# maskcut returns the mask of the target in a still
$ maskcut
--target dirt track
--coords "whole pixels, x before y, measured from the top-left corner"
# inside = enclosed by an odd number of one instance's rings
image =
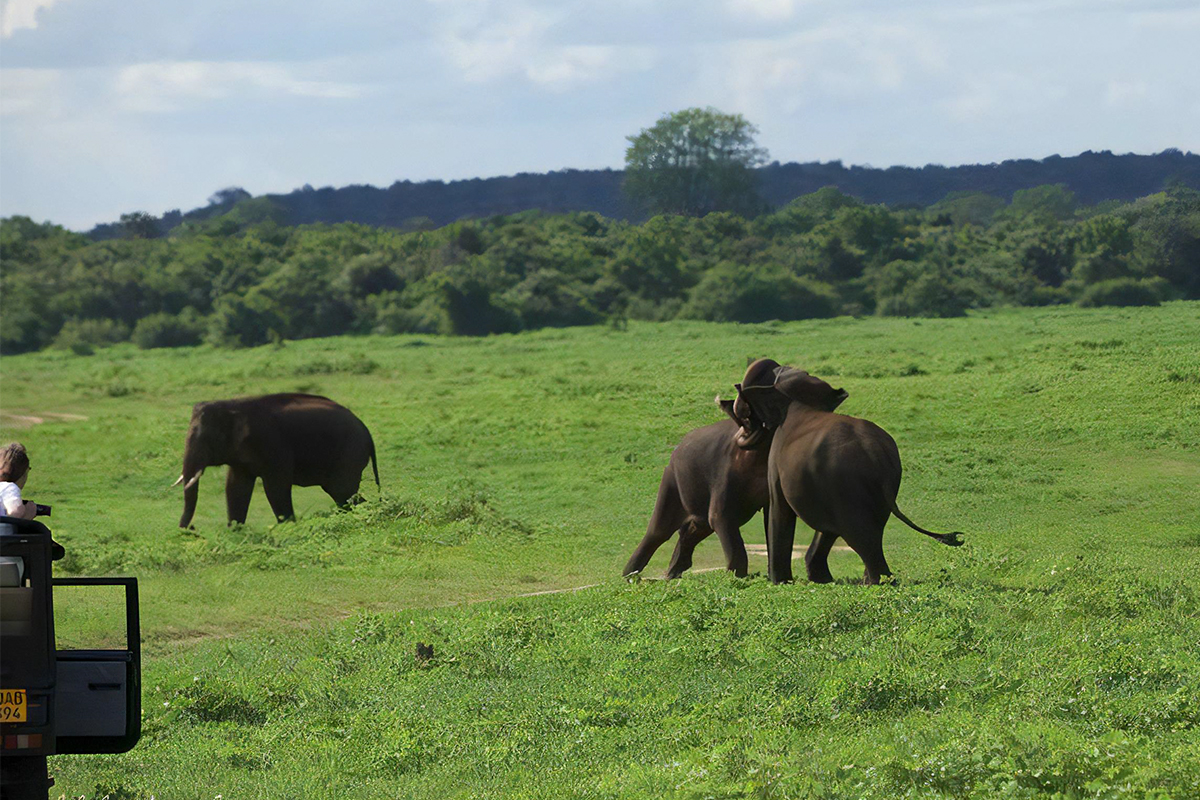
[[[83,421],[88,418],[82,415],[52,412],[40,412],[36,415],[30,414],[17,414],[5,411],[0,411],[0,419],[6,426],[18,429],[26,429],[50,421],[63,421],[68,422]]]

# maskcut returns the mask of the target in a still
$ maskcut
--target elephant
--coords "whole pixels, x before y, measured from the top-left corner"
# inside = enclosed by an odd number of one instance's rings
[[[882,549],[883,531],[891,514],[910,527],[946,545],[961,546],[961,531],[942,535],[917,526],[901,512],[896,503],[901,477],[901,464],[897,445],[889,434],[870,421],[830,412],[831,401],[846,393],[800,369],[779,365],[765,370],[756,363],[750,366],[742,384],[735,384],[738,393],[733,408],[735,419],[754,420],[775,431],[768,456],[768,577],[774,584],[792,581],[791,555],[797,518],[816,531],[805,557],[808,580],[824,584],[832,581],[826,557],[839,536],[857,553],[864,563],[864,584],[878,584],[882,576],[891,574]]]
[[[641,572],[659,547],[678,530],[679,539],[666,573],[667,579],[677,578],[691,566],[693,553],[698,543],[715,531],[724,550],[727,568],[739,577],[747,576],[748,559],[740,528],[768,504],[767,465],[773,430],[761,425],[751,410],[743,421],[733,416],[733,401],[717,397],[715,402],[731,418],[688,432],[674,450],[664,472],[647,532],[624,568],[625,576]],[[752,379],[768,374],[779,364],[768,359],[760,359]]]
[[[349,410],[324,396],[286,393],[198,403],[194,405],[185,444],[182,474],[173,486],[184,485],[184,507],[179,526],[186,529],[193,519],[198,495],[198,482],[206,466],[227,465],[226,498],[228,524],[245,522],[256,480],[261,477],[268,501],[278,521],[293,519],[292,486],[319,486],[342,508],[358,493],[363,470],[370,459],[376,484],[380,486],[374,444],[368,428]]]

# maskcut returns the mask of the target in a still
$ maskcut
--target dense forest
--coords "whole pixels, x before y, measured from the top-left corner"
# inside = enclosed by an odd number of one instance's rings
[[[84,355],[100,345],[131,339],[143,348],[189,345],[246,346],[281,340],[355,333],[419,332],[476,335],[546,327],[678,318],[750,322],[847,315],[952,316],[993,305],[1152,304],[1171,298],[1200,298],[1200,193],[1179,183],[1129,202],[1082,203],[1065,185],[1049,185],[1015,191],[1008,202],[983,192],[955,192],[924,208],[870,204],[829,186],[802,196],[774,211],[747,218],[724,212],[699,217],[658,216],[637,224],[588,212],[554,214],[531,211],[414,230],[349,223],[292,225],[290,212],[270,198],[240,198],[223,213],[201,221],[186,221],[159,237],[151,219],[128,218],[121,239],[100,240],[18,216],[0,221],[0,346],[6,354],[59,345]]]
[[[1200,155],[1169,150],[1153,155],[1118,154],[1091,151],[1072,157],[1051,156],[1041,160],[1022,159],[983,165],[873,168],[832,163],[771,163],[755,170],[759,193],[766,208],[778,209],[793,199],[829,186],[873,204],[929,206],[952,192],[977,191],[1008,199],[1015,191],[1061,183],[1084,204],[1094,205],[1109,200],[1133,201],[1176,183],[1200,190]],[[310,185],[287,194],[265,196],[279,210],[281,223],[291,225],[348,222],[410,230],[444,225],[464,219],[512,214],[535,208],[549,214],[590,211],[611,219],[640,222],[648,216],[623,190],[625,172],[613,170],[572,170],[472,180],[412,182],[400,180],[385,189],[362,185],[313,189]],[[159,218],[139,214],[140,221],[154,235],[164,235],[185,221],[198,222],[218,216],[252,195],[232,187],[214,194],[208,206],[187,212],[171,211]],[[127,230],[117,221],[95,227],[89,234],[93,239],[120,238]]]

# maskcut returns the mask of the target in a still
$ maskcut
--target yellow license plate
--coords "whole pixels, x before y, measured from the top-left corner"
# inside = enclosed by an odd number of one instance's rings
[[[7,723],[17,723],[27,721],[27,695],[25,690],[0,690],[0,722]]]

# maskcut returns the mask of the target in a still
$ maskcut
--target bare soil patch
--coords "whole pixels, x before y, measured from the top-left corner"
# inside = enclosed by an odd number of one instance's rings
[[[27,429],[40,424],[53,421],[71,422],[84,421],[88,417],[81,415],[68,413],[50,412],[39,412],[35,414],[18,414],[6,411],[0,411],[0,420],[7,426],[17,429]]]

